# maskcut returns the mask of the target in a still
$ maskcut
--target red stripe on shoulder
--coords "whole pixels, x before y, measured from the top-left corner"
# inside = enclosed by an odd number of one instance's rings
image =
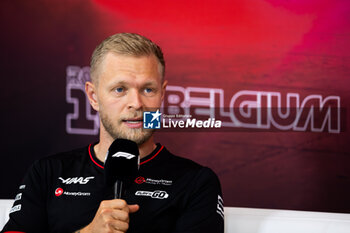
[[[140,165],[144,164],[155,158],[160,152],[164,147],[163,145],[159,150],[160,151],[156,152],[156,154],[152,156],[152,157],[147,160],[144,161],[140,163]]]
[[[93,144],[90,144],[88,148],[90,158],[94,164],[95,164],[99,167],[103,169],[105,168],[99,164],[94,160],[92,155],[91,152],[91,145]]]

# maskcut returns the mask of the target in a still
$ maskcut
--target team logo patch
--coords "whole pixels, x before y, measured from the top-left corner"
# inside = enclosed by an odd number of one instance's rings
[[[143,114],[143,128],[148,129],[160,129],[161,125],[161,119],[160,119],[161,114],[158,109],[156,112],[145,111]]]
[[[57,178],[61,180],[63,184],[86,184],[91,180],[95,178],[93,177],[73,177],[65,179],[61,177]]]
[[[165,199],[169,197],[169,193],[168,195],[165,191],[157,190],[155,191],[136,191],[135,195],[138,196],[143,196],[150,197],[156,199]]]
[[[61,188],[57,188],[55,191],[55,195],[58,197],[62,195],[63,193],[63,189]]]

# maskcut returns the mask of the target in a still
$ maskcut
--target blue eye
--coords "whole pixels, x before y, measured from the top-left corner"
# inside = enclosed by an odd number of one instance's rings
[[[118,93],[122,93],[124,90],[124,88],[123,87],[119,87],[114,90]]]
[[[145,91],[146,93],[150,93],[153,92],[153,89],[149,88],[146,88]]]

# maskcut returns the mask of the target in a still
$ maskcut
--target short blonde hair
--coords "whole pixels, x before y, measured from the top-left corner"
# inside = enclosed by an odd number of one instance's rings
[[[107,53],[112,52],[122,55],[143,56],[155,55],[159,61],[161,65],[162,70],[161,70],[163,79],[164,78],[165,70],[165,62],[161,48],[156,44],[149,39],[145,37],[135,33],[117,33],[107,38],[100,43],[95,49],[93,53],[91,58],[90,69],[90,73],[91,79],[94,83],[98,83],[98,70],[104,58]]]

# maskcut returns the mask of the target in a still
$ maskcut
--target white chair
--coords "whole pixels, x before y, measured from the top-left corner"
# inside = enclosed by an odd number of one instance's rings
[[[0,200],[0,230],[2,229],[5,224],[8,220],[9,216],[9,213],[13,203],[13,200],[1,199]]]

